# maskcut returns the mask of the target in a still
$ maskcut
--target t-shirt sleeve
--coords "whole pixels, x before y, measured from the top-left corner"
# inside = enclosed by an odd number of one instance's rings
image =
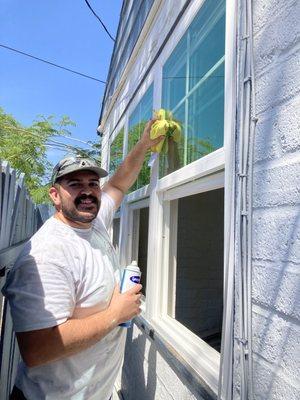
[[[100,210],[98,215],[107,229],[109,229],[112,223],[114,215],[116,210],[116,206],[114,201],[106,192],[102,192],[101,203],[101,205]]]
[[[18,267],[12,269],[8,276],[7,281],[3,289],[3,293],[7,297],[10,306],[14,329],[17,332],[21,332],[46,328],[58,325],[64,322],[72,316],[75,305],[75,286],[70,272],[65,268],[50,262],[45,263],[36,263],[31,256],[27,256]]]

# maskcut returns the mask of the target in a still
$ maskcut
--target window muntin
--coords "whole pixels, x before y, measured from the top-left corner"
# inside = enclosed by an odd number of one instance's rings
[[[182,123],[183,131],[181,143],[173,145],[174,149],[166,155],[161,154],[160,161],[160,176],[164,176],[173,171],[223,146],[224,92],[224,57],[225,35],[225,0],[207,0],[203,5],[192,23],[164,65],[163,70],[162,99],[162,107],[172,111],[174,118]]]
[[[115,138],[110,147],[110,160],[109,175],[112,176],[122,162],[123,158],[123,152],[124,132],[124,128],[122,128]]]
[[[217,189],[170,201],[170,219],[169,224],[170,228],[169,259],[169,295],[167,312],[169,316],[175,319],[215,349],[220,352],[223,303],[223,267],[224,189]]]
[[[128,152],[133,148],[140,138],[144,130],[145,126],[149,119],[151,119],[153,112],[153,85],[151,85],[146,92],[132,113],[129,118],[128,137]],[[139,175],[137,180],[131,190],[132,191],[136,190],[148,184],[150,180],[150,169],[148,166],[150,156],[150,152],[146,157]]]

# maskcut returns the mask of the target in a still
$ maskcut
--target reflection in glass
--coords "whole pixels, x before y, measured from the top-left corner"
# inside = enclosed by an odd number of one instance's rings
[[[123,127],[116,137],[110,147],[110,160],[109,175],[112,176],[122,162],[123,158],[123,149],[124,133],[124,129]]]
[[[175,118],[181,122],[183,135],[181,143],[170,147],[171,154],[160,156],[160,176],[166,175],[185,165],[202,157],[223,146],[224,93],[224,57],[225,35],[225,0],[206,0],[192,23],[166,62],[163,68],[162,107],[172,112]]]
[[[151,85],[146,92],[130,116],[129,121],[128,146],[128,153],[133,148],[140,138],[143,132],[147,122],[151,119],[153,111],[153,85]],[[137,180],[133,186],[130,191],[133,191],[144,186],[149,183],[150,179],[150,169],[148,166],[150,156],[150,152],[146,157],[144,162],[140,173]]]
[[[164,176],[180,168],[186,164],[184,164],[185,150],[185,138],[184,127],[182,123],[184,119],[185,113],[184,104],[178,108],[173,114],[173,119],[176,121],[180,121],[182,130],[180,142],[176,143],[171,139],[169,139],[168,144],[168,150],[167,154],[160,153],[160,176]]]
[[[224,92],[224,61],[220,66],[201,84],[193,91],[188,100],[188,120],[189,122],[187,136],[187,164],[223,146]]]

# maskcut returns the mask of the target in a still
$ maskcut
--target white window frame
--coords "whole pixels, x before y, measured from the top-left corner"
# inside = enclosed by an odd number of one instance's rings
[[[158,218],[161,214],[160,231],[156,231],[154,238],[152,229],[149,233],[149,246],[160,237],[163,242],[160,247],[160,254],[156,253],[156,260],[150,265],[153,256],[153,252],[148,261],[148,271],[151,269],[151,276],[148,272],[148,281],[151,286],[151,296],[148,294],[146,301],[146,317],[159,334],[179,352],[192,367],[208,384],[216,393],[218,389],[218,380],[220,357],[219,353],[187,328],[170,316],[170,306],[174,297],[174,291],[175,287],[170,288],[169,283],[171,281],[176,282],[176,269],[174,265],[170,270],[170,259],[176,251],[176,238],[177,234],[176,223],[176,218],[174,218],[175,209],[171,210],[170,201],[199,193],[217,189],[224,187],[224,161],[214,174],[205,175],[195,180],[188,182],[184,182],[186,177],[182,176],[181,184],[176,185],[172,185],[167,189],[156,192],[157,197],[156,201],[157,205],[156,213],[152,214],[153,218]],[[149,222],[149,229],[154,222],[152,218]],[[170,230],[170,220],[173,225]],[[200,159],[196,161],[201,165]],[[153,266],[156,262],[156,268]]]
[[[149,207],[149,196],[148,198],[144,198],[135,202],[132,202],[128,203],[128,222],[129,220],[128,229],[128,238],[129,236],[128,243],[128,257],[127,262],[129,263],[134,260],[133,259],[133,248],[134,246],[133,241],[134,237],[136,241],[135,246],[135,253],[138,254],[139,227],[139,215],[138,213],[136,218],[134,218],[134,213],[136,210],[140,210],[140,209]]]
[[[166,230],[165,219],[170,217],[170,200],[223,187],[225,189],[224,208],[226,213],[225,203],[231,200],[232,193],[226,188],[225,165],[229,165],[230,156],[224,154],[227,147],[232,152],[232,144],[228,137],[232,131],[232,113],[227,116],[224,112],[224,146],[209,154],[158,180],[158,159],[154,165],[151,173],[157,177],[156,190],[150,191],[149,228],[149,238],[148,245],[152,255],[148,259],[146,312],[144,316],[165,341],[172,346],[210,387],[214,393],[218,394],[220,359],[220,354],[191,331],[168,315],[168,298],[172,299],[174,295],[168,291],[168,283],[171,279],[174,283],[176,278],[175,273],[169,270],[169,260],[175,248],[174,243],[166,236],[170,234]],[[160,108],[162,95],[162,67],[175,48],[181,38],[185,33],[204,1],[199,2],[193,1],[157,61],[154,69],[158,77],[154,82],[154,96],[156,108]],[[228,8],[236,6],[233,0],[227,0],[226,4],[225,75],[224,109],[232,108],[232,97],[235,83],[235,74],[232,68],[235,48],[230,42],[235,40],[235,31],[231,29],[232,23],[230,19],[236,11],[228,12]],[[176,219],[173,219],[173,233],[176,229]],[[164,246],[163,241],[171,244],[172,252],[168,246]],[[226,233],[226,214],[224,229]]]

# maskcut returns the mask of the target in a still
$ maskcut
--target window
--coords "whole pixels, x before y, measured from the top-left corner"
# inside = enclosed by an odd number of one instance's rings
[[[153,112],[153,85],[151,85],[146,92],[134,110],[131,114],[129,118],[128,146],[128,152],[133,148],[140,138],[144,130],[145,126],[149,119],[151,119]],[[149,154],[146,158],[143,165],[140,173],[136,182],[132,188],[131,191],[138,189],[148,184],[150,180],[150,169],[148,166],[150,155],[150,151]]]
[[[174,348],[208,385],[216,394],[218,390],[222,322],[223,318],[224,196],[224,170],[225,164],[224,141],[224,94],[225,50],[225,0],[207,0],[198,5],[198,12],[195,12],[195,3],[188,9],[186,17],[191,22],[188,28],[175,45],[171,40],[161,61],[162,69],[161,106],[173,113],[173,118],[182,124],[181,142],[177,144],[170,140],[167,154],[159,154],[159,177],[156,194],[151,197],[151,207],[149,229],[150,246],[154,249],[148,260],[148,269],[152,271],[148,279],[147,314],[154,328],[168,344]]]
[[[123,158],[123,152],[124,132],[124,128],[122,128],[115,138],[110,147],[110,160],[109,175],[112,176],[122,162]]]
[[[113,219],[113,235],[112,239],[113,245],[118,253],[119,249],[119,244],[120,226],[120,217],[117,217]]]
[[[146,293],[147,271],[148,245],[148,238],[149,216],[149,199],[144,199],[144,200],[134,203],[130,206],[132,210],[132,231],[131,254],[131,261],[136,260],[139,267],[141,271],[141,283],[143,287],[142,292],[145,297]]]
[[[126,196],[120,222],[124,228],[121,240],[121,258],[124,265],[136,259],[142,272],[143,292],[148,295],[144,300],[142,317],[146,319],[167,346],[174,348],[178,353],[216,394],[218,389],[223,303],[224,205],[224,170],[225,166],[224,133],[225,4],[225,0],[207,0],[199,2],[193,2],[187,7],[184,18],[178,24],[172,36],[161,53],[148,80],[154,79],[154,84],[150,86],[133,109],[128,118],[128,153],[139,139],[146,123],[152,116],[154,99],[155,109],[162,107],[172,112],[173,116],[182,123],[182,135],[180,143],[169,142],[168,154],[161,154],[153,166],[153,174],[150,186],[150,170],[147,157],[132,193]]]
[[[176,144],[171,140],[168,154],[160,156],[160,176],[163,176],[208,154],[223,146],[224,92],[224,58],[225,36],[225,0],[207,0],[203,5],[192,23],[166,62],[163,67],[162,102],[162,107],[172,112],[174,119],[181,123],[183,130],[181,142]]]
[[[163,177],[159,182],[156,203],[154,198],[150,204],[156,204],[156,211],[151,210],[151,219],[149,225],[149,240],[159,249],[148,257],[148,267],[151,272],[151,287],[148,280],[148,286],[147,309],[151,315],[151,322],[154,328],[186,361],[206,381],[213,391],[217,392],[218,385],[223,309],[223,252],[224,240],[223,236],[224,226],[224,165],[221,158],[210,155],[206,159],[195,160],[196,168],[191,164],[176,172],[176,176]],[[212,165],[218,170],[213,173],[208,173],[195,179],[197,170],[204,168],[209,172]],[[185,181],[188,175],[189,181]]]
[[[172,295],[170,299],[168,312],[170,316],[185,326],[218,351],[220,352],[222,323],[223,293],[223,250],[224,208],[224,189],[218,189],[181,198],[171,201],[170,224],[172,228],[170,240],[170,271]]]

